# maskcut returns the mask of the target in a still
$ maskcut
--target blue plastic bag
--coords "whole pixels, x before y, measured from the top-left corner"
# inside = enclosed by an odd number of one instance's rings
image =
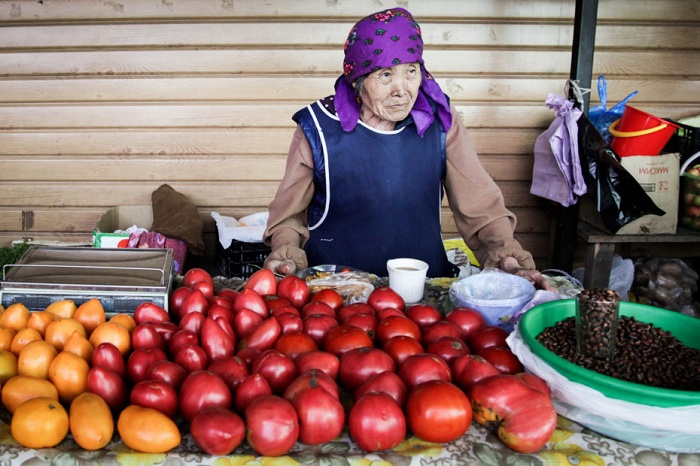
[[[598,80],[598,93],[601,104],[590,108],[588,112],[588,118],[606,142],[609,145],[612,140],[612,136],[609,131],[609,127],[613,122],[621,117],[624,111],[627,101],[636,95],[639,91],[634,91],[617,104],[608,110],[607,107],[607,84],[606,79],[603,75],[599,75]]]

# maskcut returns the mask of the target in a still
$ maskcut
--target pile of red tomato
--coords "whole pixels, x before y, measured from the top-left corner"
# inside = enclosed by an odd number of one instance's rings
[[[152,303],[143,304],[133,313],[137,325],[131,333],[132,349],[123,369],[124,388],[114,390],[113,383],[93,383],[89,389],[103,397],[114,411],[126,408],[158,411],[169,418],[183,417],[196,444],[212,456],[229,454],[245,441],[262,456],[284,456],[297,441],[312,445],[330,442],[345,430],[359,447],[369,452],[393,448],[410,433],[429,442],[449,442],[465,434],[473,420],[496,430],[503,443],[518,452],[534,452],[543,447],[553,432],[557,422],[548,387],[541,379],[523,372],[523,367],[505,343],[506,331],[486,324],[478,311],[458,307],[444,316],[433,306],[418,304],[407,308],[400,296],[387,286],[374,289],[366,303],[346,304],[336,290],[326,289],[312,294],[304,280],[292,275],[278,280],[270,270],[260,270],[248,279],[240,291],[225,289],[215,292],[213,278],[203,269],[192,269],[186,273],[180,286],[171,293],[168,312]],[[130,446],[149,452],[167,451],[173,445],[167,441],[149,444],[147,428],[143,438],[137,438]],[[93,370],[112,371],[105,351],[102,364],[93,362]]]

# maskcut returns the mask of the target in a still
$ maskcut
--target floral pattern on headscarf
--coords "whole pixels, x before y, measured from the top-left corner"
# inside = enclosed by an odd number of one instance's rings
[[[372,14],[360,20],[352,27],[344,46],[343,76],[336,82],[336,109],[344,131],[352,131],[359,120],[361,104],[356,99],[352,83],[360,77],[378,70],[404,63],[421,63],[423,78],[420,90],[411,114],[421,137],[434,120],[434,115],[428,97],[435,103],[439,120],[446,132],[451,127],[451,114],[447,98],[425,67],[422,56],[423,50],[423,41],[420,27],[409,11],[402,8],[393,8]]]

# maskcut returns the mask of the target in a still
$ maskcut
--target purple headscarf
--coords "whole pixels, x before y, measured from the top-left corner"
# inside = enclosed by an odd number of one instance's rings
[[[420,63],[422,71],[422,84],[411,114],[421,137],[435,119],[427,97],[431,98],[437,106],[437,115],[445,131],[451,128],[451,112],[445,95],[430,73],[425,68],[422,57],[423,45],[420,27],[409,11],[402,8],[393,8],[369,15],[356,23],[351,30],[344,46],[345,56],[343,64],[344,75],[339,78],[336,84],[335,106],[344,131],[351,131],[355,127],[360,116],[361,104],[357,101],[352,83],[360,77],[380,69],[404,63]]]

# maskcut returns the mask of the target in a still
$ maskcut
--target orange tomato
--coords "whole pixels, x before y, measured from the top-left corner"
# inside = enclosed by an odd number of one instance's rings
[[[12,341],[17,331],[13,329],[4,327],[0,327],[0,350],[10,351]]]
[[[26,327],[17,331],[13,339],[10,347],[10,351],[16,355],[19,355],[21,349],[29,343],[33,341],[42,340],[40,333],[36,330],[30,327]]]
[[[88,362],[79,356],[66,351],[60,351],[51,363],[49,367],[49,379],[57,388],[59,395],[59,400],[64,403],[68,404],[80,394],[87,391],[87,379],[90,368]]]
[[[67,299],[52,302],[45,310],[50,313],[57,315],[58,317],[67,318],[72,318],[77,308],[77,307],[73,300]]]
[[[74,399],[70,405],[69,412],[69,421],[70,431],[76,443],[82,448],[86,450],[97,450],[105,447],[110,441],[114,432],[114,420],[108,404],[99,395],[89,392],[85,392]]]
[[[15,303],[6,308],[0,317],[0,327],[4,327],[13,329],[17,331],[26,326],[32,312],[22,303]]]
[[[13,353],[9,351],[0,350],[0,385],[4,384],[11,378],[17,375],[17,356]]]
[[[75,330],[65,343],[63,347],[63,351],[70,352],[79,356],[89,362],[90,362],[94,348],[87,338]]]
[[[26,401],[18,406],[12,417],[11,424],[11,433],[15,440],[23,446],[35,449],[55,447],[65,438],[69,430],[69,416],[64,407],[55,399],[48,397],[38,397]]]
[[[106,321],[106,317],[103,305],[99,299],[94,298],[85,302],[78,307],[74,313],[73,318],[82,324],[85,329],[88,337],[98,325]]]
[[[51,363],[58,353],[53,345],[43,340],[38,340],[28,343],[19,353],[17,363],[17,374],[22,375],[45,379],[48,379],[49,368]]]
[[[39,332],[44,339],[46,328],[51,322],[58,319],[57,315],[50,313],[46,311],[36,311],[31,313],[31,315],[27,323],[27,327],[33,328]]]
[[[17,375],[9,380],[2,388],[2,402],[5,407],[10,413],[14,413],[18,406],[29,399],[40,397],[47,397],[58,401],[58,392],[55,386],[48,380],[29,376]]]
[[[122,325],[131,333],[137,325],[134,318],[129,314],[124,313],[120,313],[112,316],[109,320],[111,322],[118,323]]]
[[[181,435],[175,422],[164,414],[152,408],[143,407],[136,405],[129,405],[120,413],[117,424],[118,433],[126,446],[134,450],[147,453],[164,453],[179,445],[181,441]]]
[[[86,336],[86,332],[83,326],[77,321],[71,318],[60,318],[48,324],[44,339],[53,345],[60,352],[63,348],[65,343],[73,333],[76,331],[85,338]]]
[[[100,343],[108,342],[111,343],[119,349],[120,353],[124,356],[131,350],[131,339],[129,330],[123,325],[116,322],[109,321],[98,325],[89,337],[89,341],[95,349]]]

